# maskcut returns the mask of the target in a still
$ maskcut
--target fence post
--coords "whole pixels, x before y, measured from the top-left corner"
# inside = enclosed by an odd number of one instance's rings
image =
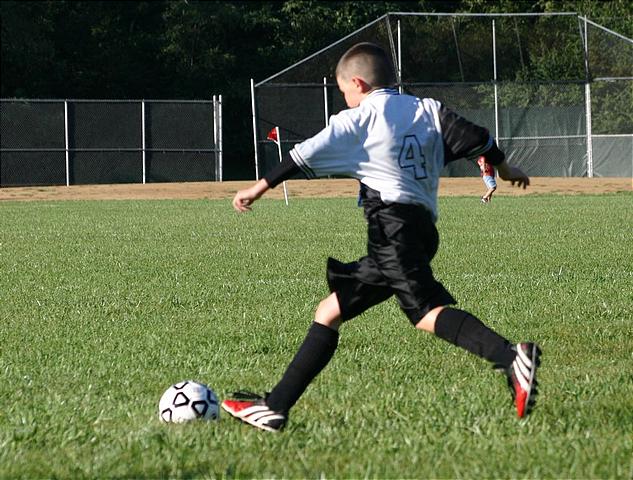
[[[219,105],[219,124],[218,122],[219,130],[219,154],[220,176],[219,181],[223,181],[223,102],[221,93],[218,97]]]
[[[216,162],[215,167],[215,180],[221,182],[223,179],[223,163],[222,140],[222,95],[213,95],[213,100],[214,140],[215,158]]]
[[[65,146],[65,158],[66,180],[66,186],[70,186],[69,157],[69,143],[68,120],[68,104],[67,100],[64,100],[64,124]]]
[[[585,90],[586,124],[587,148],[587,176],[592,179],[593,175],[593,159],[592,136],[592,122],[591,99],[591,89],[590,87],[591,77],[589,69],[589,62],[587,18],[584,16],[584,48],[585,70]]]
[[[142,183],[145,184],[146,182],[146,134],[145,111],[145,102],[143,99],[141,102],[141,117],[142,139]]]
[[[403,93],[402,78],[402,59],[401,36],[401,28],[400,19],[397,22],[397,37],[398,59],[398,71],[399,93],[401,94]]]
[[[455,26],[455,20],[453,16],[451,23],[454,40],[455,44],[458,63],[462,82],[464,82],[464,74],[461,56],[460,51],[457,34]]]
[[[215,181],[217,181],[219,176],[218,157],[218,111],[217,100],[216,95],[212,95],[212,103],[213,125],[213,143],[214,149],[215,171]]]
[[[324,104],[324,108],[325,126],[326,128],[329,124],[329,112],[328,103],[327,82],[327,77],[323,76],[323,86]]]
[[[587,176],[592,179],[593,175],[593,158],[592,151],[593,153],[592,142],[592,122],[591,99],[591,93],[590,82],[586,80],[585,87],[586,117],[586,124],[587,146]]]
[[[251,91],[252,122],[253,130],[254,148],[255,170],[256,176],[256,180],[259,180],[259,174],[258,153],[257,130],[256,111],[255,96],[255,92],[254,81],[251,77],[250,81]]]
[[[495,130],[495,137],[499,143],[499,107],[498,96],[497,73],[496,44],[496,37],[495,20],[493,17],[492,22],[492,37],[493,59],[493,68],[494,90],[494,96]]]

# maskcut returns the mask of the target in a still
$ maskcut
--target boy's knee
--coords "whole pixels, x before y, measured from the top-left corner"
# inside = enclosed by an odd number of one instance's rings
[[[340,308],[335,294],[334,293],[320,302],[315,313],[315,322],[337,330],[341,322],[340,315]]]
[[[435,326],[437,318],[444,308],[447,308],[444,306],[440,306],[432,309],[428,312],[420,320],[415,326],[417,329],[426,331],[430,333],[435,333]]]

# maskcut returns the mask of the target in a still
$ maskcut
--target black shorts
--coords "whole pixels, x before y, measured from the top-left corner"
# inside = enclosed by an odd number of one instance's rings
[[[329,257],[327,267],[327,279],[330,291],[336,293],[343,320],[348,320],[395,294],[401,308],[414,325],[434,307],[457,303],[451,294],[434,278],[430,264],[439,246],[439,237],[432,215],[425,207],[398,203],[386,204],[380,200],[380,193],[363,186],[361,196],[368,227],[368,255],[355,262],[343,263]]]

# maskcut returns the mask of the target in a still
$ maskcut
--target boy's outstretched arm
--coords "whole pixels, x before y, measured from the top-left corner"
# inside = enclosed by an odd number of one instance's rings
[[[251,211],[251,205],[264,194],[268,190],[275,187],[282,182],[301,172],[299,168],[289,156],[268,173],[259,181],[249,188],[237,192],[233,200],[233,208],[239,212]]]
[[[267,179],[263,178],[249,188],[237,192],[232,202],[234,209],[241,213],[252,210],[251,205],[265,193],[270,188]]]
[[[530,183],[529,177],[520,169],[516,167],[510,166],[504,159],[500,164],[496,165],[500,178],[506,181],[510,181],[512,185],[517,184],[517,186],[522,187],[525,189]]]

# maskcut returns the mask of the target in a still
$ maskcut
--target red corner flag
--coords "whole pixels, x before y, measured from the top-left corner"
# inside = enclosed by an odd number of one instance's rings
[[[273,127],[269,132],[267,136],[267,140],[271,140],[275,142],[279,141],[278,140],[277,129],[277,127]]]

